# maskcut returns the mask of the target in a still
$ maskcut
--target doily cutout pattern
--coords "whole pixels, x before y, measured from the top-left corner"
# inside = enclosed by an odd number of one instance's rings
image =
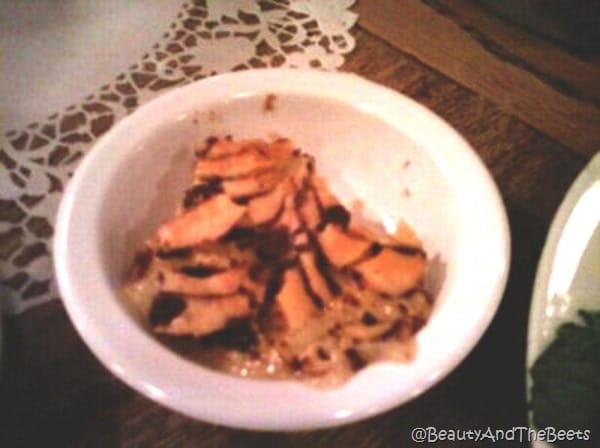
[[[127,71],[83,99],[81,103],[49,116],[44,122],[33,122],[23,129],[7,131],[0,152],[0,292],[5,312],[15,314],[59,296],[53,278],[51,247],[55,214],[66,183],[82,157],[95,141],[117,121],[166,89],[178,86],[222,72],[265,67],[310,67],[333,71],[344,63],[344,55],[354,48],[355,43],[350,31],[358,16],[348,10],[355,0],[237,0],[233,2],[216,0],[186,2],[159,42]]]

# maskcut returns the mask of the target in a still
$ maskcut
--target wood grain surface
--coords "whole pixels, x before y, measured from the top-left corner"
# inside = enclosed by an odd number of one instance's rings
[[[468,1],[410,0],[399,2],[392,0],[372,0],[359,2],[360,25],[403,51],[411,54],[498,105],[506,113],[514,115],[564,144],[589,156],[600,149],[600,110],[598,106],[599,65],[581,60],[572,65],[573,59],[558,48],[546,43],[541,48],[538,40],[488,15]],[[563,76],[565,69],[569,75]]]
[[[550,221],[567,189],[599,144],[598,130],[598,67],[512,27],[467,2],[363,0],[356,7],[361,16],[358,28],[353,32],[357,40],[355,51],[348,55],[343,70],[354,72],[403,93],[426,105],[453,125],[471,143],[498,183],[510,220],[513,259],[506,291],[493,323],[473,351],[447,378],[408,404],[371,419],[343,427],[313,432],[283,433],[240,431],[194,421],[151,402],[117,380],[96,360],[77,335],[59,301],[40,306],[18,317],[4,318],[4,371],[0,386],[0,447],[317,447],[411,447],[411,428],[433,426],[439,429],[508,429],[526,424],[525,375],[525,349],[528,312],[536,266]],[[439,442],[436,447],[458,447],[457,442]],[[501,44],[512,49],[508,56],[498,49]]]

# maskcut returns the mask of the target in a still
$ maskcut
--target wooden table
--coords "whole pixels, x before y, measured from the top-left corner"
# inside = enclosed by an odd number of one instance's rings
[[[262,433],[228,429],[188,419],[148,400],[113,377],[93,356],[76,333],[58,300],[4,320],[4,374],[0,386],[0,447],[24,446],[163,447],[212,446],[301,447],[379,447],[411,445],[410,429],[431,426],[441,429],[504,429],[526,425],[525,379],[525,355],[527,322],[534,275],[549,224],[568,187],[593,154],[600,149],[600,61],[598,56],[575,55],[508,23],[477,4],[466,0],[362,0],[354,7],[361,17],[354,33],[358,42],[342,69],[362,75],[412,97],[438,113],[462,133],[479,154],[499,185],[510,219],[513,259],[506,291],[497,314],[487,332],[466,360],[441,383],[406,405],[369,420],[336,429],[297,433]],[[465,446],[458,442],[438,442],[436,446]]]

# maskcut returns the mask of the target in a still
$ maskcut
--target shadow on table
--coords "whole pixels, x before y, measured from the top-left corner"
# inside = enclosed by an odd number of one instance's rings
[[[19,447],[122,446],[119,421],[121,417],[118,407],[134,396],[134,392],[112,377],[96,360],[83,344],[71,325],[61,303],[56,300],[32,309],[23,315],[4,318],[4,369],[0,384],[0,447]]]

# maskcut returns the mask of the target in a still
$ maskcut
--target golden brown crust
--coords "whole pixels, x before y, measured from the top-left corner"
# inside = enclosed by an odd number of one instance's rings
[[[158,275],[161,290],[167,292],[198,296],[207,295],[227,295],[235,293],[243,283],[246,273],[244,269],[231,269],[221,272],[217,272],[211,275],[204,277],[198,278],[169,269],[161,269]]]
[[[420,255],[405,255],[388,248],[382,250],[379,254],[357,265],[354,269],[360,273],[368,286],[378,291],[391,295],[400,295],[421,284],[424,275],[425,261]]]
[[[215,240],[229,231],[245,213],[246,207],[238,205],[225,194],[218,194],[162,225],[157,232],[159,243],[166,248],[176,248],[193,246],[208,241]]]
[[[292,268],[285,271],[283,278],[283,283],[281,289],[276,297],[276,301],[281,311],[288,328],[294,330],[303,326],[312,314],[317,311],[306,289],[299,269]]]
[[[340,226],[333,224],[328,224],[318,235],[318,241],[322,248],[330,263],[337,267],[343,267],[356,261],[367,251],[372,242],[362,237],[357,237],[343,231]]]

